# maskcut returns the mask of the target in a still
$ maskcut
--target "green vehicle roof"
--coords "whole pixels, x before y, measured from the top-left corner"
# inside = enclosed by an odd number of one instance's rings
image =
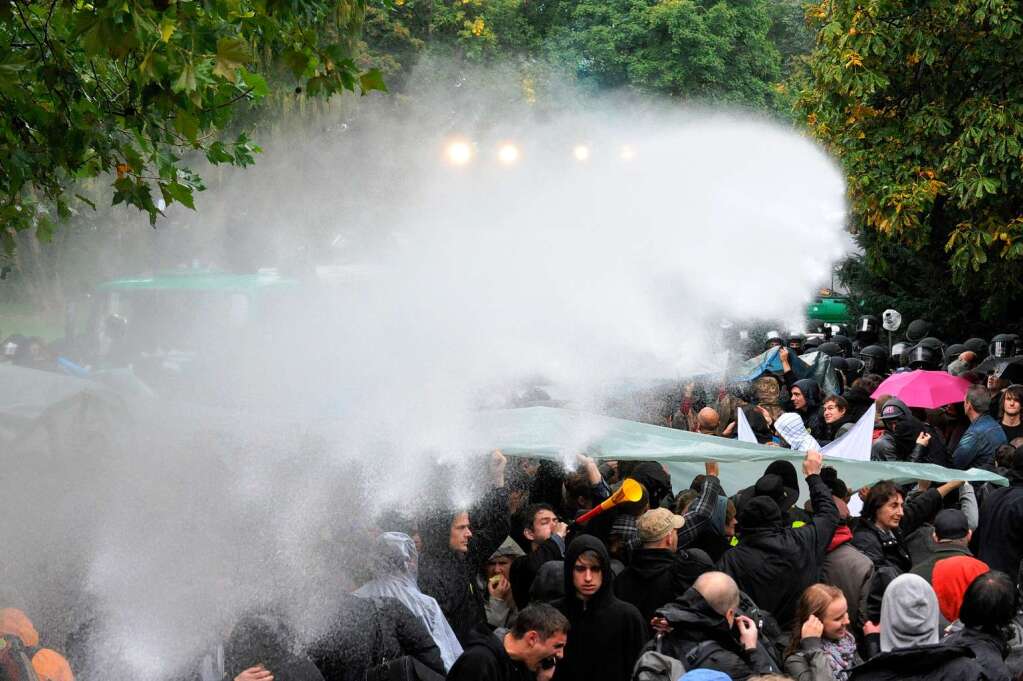
[[[103,291],[207,291],[244,293],[272,289],[296,287],[300,283],[296,280],[282,277],[275,273],[237,274],[202,271],[160,273],[144,277],[115,279],[98,285],[96,290]]]
[[[825,322],[845,322],[849,320],[849,309],[847,299],[843,298],[820,298],[815,302],[808,305],[806,312],[808,318]]]

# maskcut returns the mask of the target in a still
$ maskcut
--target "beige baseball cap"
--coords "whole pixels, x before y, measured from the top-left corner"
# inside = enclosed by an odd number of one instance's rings
[[[640,538],[643,543],[649,543],[658,541],[666,536],[673,530],[678,530],[684,526],[684,518],[664,508],[658,508],[645,512],[637,521],[637,527]]]

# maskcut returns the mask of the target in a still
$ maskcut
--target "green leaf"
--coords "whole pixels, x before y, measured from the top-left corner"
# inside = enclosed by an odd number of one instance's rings
[[[192,188],[177,182],[172,182],[168,183],[161,183],[159,185],[165,201],[168,205],[175,201],[193,210],[195,210]]]
[[[175,117],[174,124],[174,128],[191,142],[195,143],[197,139],[199,131],[199,122],[198,118],[185,109],[179,109]]]
[[[253,56],[247,42],[242,38],[220,38],[217,43],[216,63],[213,70],[214,75],[218,75],[232,82],[236,82],[238,68],[252,61]]]
[[[359,84],[361,92],[364,96],[367,92],[375,90],[383,92],[387,92],[387,88],[382,75],[378,69],[372,69],[359,76]]]
[[[240,72],[243,81],[246,87],[250,89],[252,95],[256,98],[261,98],[269,95],[269,89],[265,79],[259,74],[250,72],[243,68]]]
[[[190,92],[195,91],[197,87],[196,70],[192,63],[188,62],[182,66],[181,72],[172,87],[172,92],[178,93],[183,92]]]

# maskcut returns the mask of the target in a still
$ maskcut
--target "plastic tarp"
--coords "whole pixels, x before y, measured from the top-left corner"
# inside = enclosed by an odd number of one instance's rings
[[[838,380],[831,368],[830,357],[822,353],[814,351],[797,357],[790,353],[790,366],[797,379],[810,378],[816,380],[824,395],[831,394],[838,394]],[[744,362],[734,370],[731,377],[731,381],[752,381],[768,372],[776,373],[780,377],[783,373],[783,367],[779,355],[779,348],[774,347]]]
[[[675,490],[688,486],[693,477],[703,472],[704,461],[715,461],[721,464],[721,478],[726,490],[732,493],[755,482],[769,462],[779,459],[790,459],[799,471],[803,454],[784,449],[695,433],[568,409],[544,407],[482,411],[476,414],[472,441],[475,447],[497,449],[509,455],[528,456],[565,462],[574,467],[574,454],[583,453],[598,459],[619,460],[652,460],[667,464]],[[885,479],[903,482],[926,480],[941,482],[958,479],[974,482],[989,481],[1006,486],[1006,478],[978,468],[967,471],[952,470],[930,464],[860,461],[831,457],[825,455],[825,465],[834,466],[850,488],[858,488]]]

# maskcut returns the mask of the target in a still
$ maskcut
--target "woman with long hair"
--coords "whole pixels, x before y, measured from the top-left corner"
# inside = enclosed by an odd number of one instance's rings
[[[842,591],[834,586],[818,583],[808,587],[800,598],[784,665],[786,673],[798,681],[846,681],[850,669],[860,661],[857,655],[856,642],[848,627],[850,622],[846,600]]]

